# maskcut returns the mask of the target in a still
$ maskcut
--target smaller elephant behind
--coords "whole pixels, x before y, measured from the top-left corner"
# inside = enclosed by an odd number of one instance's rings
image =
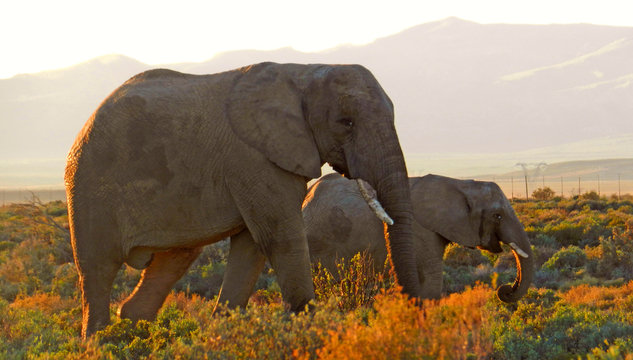
[[[409,178],[413,211],[413,231],[417,266],[423,298],[439,298],[442,291],[444,250],[450,241],[471,248],[475,247],[495,253],[503,251],[499,243],[509,244],[517,261],[517,275],[515,283],[500,286],[497,292],[499,299],[505,302],[516,302],[527,292],[533,277],[533,256],[528,238],[510,203],[496,183],[470,180],[461,180],[435,175]],[[332,273],[336,275],[336,263],[340,258],[349,259],[359,252],[367,251],[380,271],[387,256],[382,224],[363,199],[356,182],[335,174],[330,174],[320,179],[312,185],[303,204],[303,214],[312,263],[319,262]]]

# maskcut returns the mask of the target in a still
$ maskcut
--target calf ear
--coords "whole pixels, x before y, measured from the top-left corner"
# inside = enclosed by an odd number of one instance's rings
[[[296,86],[284,65],[268,63],[264,63],[241,69],[243,73],[231,91],[227,107],[227,113],[231,128],[240,140],[259,151],[269,160],[285,170],[309,178],[318,178],[321,174],[321,162],[316,144],[311,130],[304,117],[302,103],[302,94]]]
[[[472,247],[480,245],[479,229],[481,212],[473,202],[464,192],[459,180],[433,175],[428,175],[413,183],[411,189],[411,196],[415,219],[424,227],[439,234],[448,240],[465,246]]]

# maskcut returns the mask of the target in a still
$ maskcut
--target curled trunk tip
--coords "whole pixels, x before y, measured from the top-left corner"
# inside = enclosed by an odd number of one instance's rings
[[[517,251],[513,245],[512,247],[512,251],[515,258],[517,266],[517,275],[515,281],[512,285],[508,284],[501,285],[497,290],[497,295],[500,300],[507,303],[511,303],[516,302],[527,293],[529,287],[532,281],[533,271],[533,257],[529,248],[527,252],[518,248],[522,251]],[[512,244],[516,246],[513,242]]]

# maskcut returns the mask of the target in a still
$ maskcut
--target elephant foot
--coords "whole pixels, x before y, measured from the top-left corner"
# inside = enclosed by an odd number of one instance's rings
[[[293,309],[292,308],[289,310],[295,314],[304,313],[302,312],[309,313],[314,313],[317,307],[314,303],[312,300],[305,302],[304,304]]]
[[[136,324],[140,320],[153,321],[156,317],[158,310],[149,309],[145,308],[137,303],[129,301],[122,304],[117,311],[117,315],[122,319],[130,319],[132,322],[132,324]]]

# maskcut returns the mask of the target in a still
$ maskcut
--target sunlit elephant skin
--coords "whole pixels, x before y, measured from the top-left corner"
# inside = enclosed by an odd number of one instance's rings
[[[320,176],[320,168],[325,162],[348,177],[363,179],[377,190],[378,198],[394,221],[389,231],[397,276],[404,292],[413,297],[419,297],[419,281],[412,252],[411,207],[406,168],[394,125],[393,104],[368,69],[358,65],[309,65],[262,63],[226,72],[210,75],[192,75],[161,69],[145,72],[130,79],[105,99],[83,127],[69,153],[65,176],[73,252],[80,279],[83,313],[82,336],[86,337],[108,324],[111,286],[117,272],[123,263],[145,270],[137,287],[119,309],[119,315],[133,320],[154,318],[172,285],[187,269],[202,247],[231,235],[232,242],[220,300],[233,307],[245,305],[266,259],[270,261],[280,285],[283,297],[293,311],[301,311],[314,296],[307,243],[300,207],[307,191],[306,181]]]
[[[497,292],[500,299],[506,302],[515,302],[525,294],[532,281],[534,260],[529,241],[523,227],[506,197],[495,183],[469,180],[460,180],[434,175],[409,178],[414,221],[413,226],[415,252],[422,298],[439,298],[442,291],[442,260],[446,245],[451,242],[472,248],[476,247],[496,253],[503,251],[499,242],[509,244],[517,260],[517,279],[513,285],[502,285]],[[369,208],[360,195],[357,184],[335,173],[323,177],[312,185],[303,205],[303,212],[312,263],[321,262],[326,269],[336,275],[336,262],[342,258],[349,259],[357,253],[364,251],[371,255],[378,270],[385,262],[387,251],[383,237],[383,225]]]

